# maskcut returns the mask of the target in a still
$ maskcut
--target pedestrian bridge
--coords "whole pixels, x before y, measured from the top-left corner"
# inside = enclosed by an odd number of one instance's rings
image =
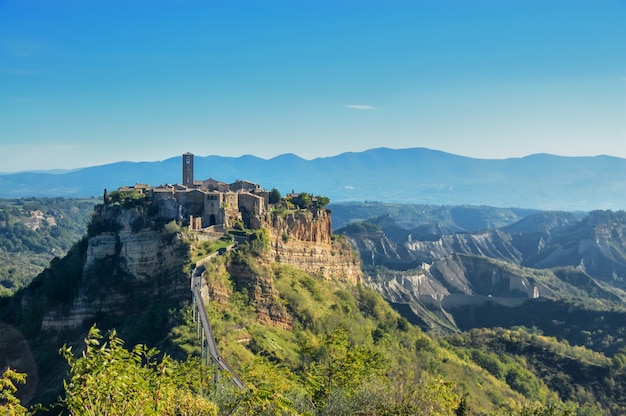
[[[204,264],[216,256],[233,249],[235,245],[231,245],[225,250],[212,254],[197,262],[191,276],[192,305],[194,322],[196,323],[196,330],[201,342],[201,353],[202,359],[205,365],[209,365],[212,361],[221,371],[229,373],[234,384],[240,389],[244,389],[245,385],[241,379],[235,371],[219,353],[217,348],[201,293],[204,282],[202,276],[205,270]]]

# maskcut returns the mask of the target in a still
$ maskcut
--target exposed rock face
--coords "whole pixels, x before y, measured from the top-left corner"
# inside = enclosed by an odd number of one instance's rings
[[[282,215],[277,214],[270,216],[270,231],[276,235],[286,235],[296,240],[304,242],[311,242],[319,244],[331,244],[332,230],[330,213],[326,210],[322,209],[299,211]]]
[[[406,303],[416,302],[423,296],[429,296],[440,299],[444,296],[450,295],[448,290],[438,281],[421,271],[416,270],[412,272],[396,273],[392,276],[387,276],[385,280],[372,280],[367,282],[367,284],[381,294],[384,298],[393,303],[401,304]]]
[[[560,229],[551,230],[551,238],[547,239],[545,250],[539,251],[525,262],[525,265],[538,268],[546,268],[564,266],[574,266],[594,277],[626,290],[626,213],[622,211],[615,213],[610,213],[599,211],[590,213],[580,224]]]
[[[45,215],[42,211],[34,210],[31,214],[29,218],[24,219],[24,224],[29,228],[34,231],[40,228],[44,222],[49,226],[53,226],[57,225],[56,220],[53,216],[49,215]]]
[[[189,295],[189,277],[182,271],[189,249],[177,233],[166,231],[158,212],[150,212],[150,205],[136,204],[110,204],[97,206],[94,221],[86,246],[80,286],[72,302],[55,308],[44,316],[42,326],[44,330],[74,328],[99,316],[127,315],[162,300],[173,301],[186,299]],[[326,210],[298,211],[282,216],[268,214],[257,218],[259,224],[268,229],[271,239],[271,248],[265,261],[267,265],[272,261],[288,264],[325,278],[343,279],[355,283],[361,280],[360,263],[346,240],[336,241],[332,239],[330,212]],[[271,274],[258,273],[242,262],[233,261],[228,267],[228,273],[238,289],[245,288],[261,322],[288,329],[292,328],[292,318],[277,302]],[[206,298],[228,303],[230,294],[226,287],[216,282],[209,282],[203,293]]]
[[[437,226],[399,230],[392,218],[377,218],[375,223],[382,231],[365,231],[366,227],[354,227],[348,238],[360,252],[363,263],[372,275],[365,282],[372,286],[393,304],[427,320],[436,314],[440,319],[436,325],[456,329],[451,312],[467,305],[477,305],[489,303],[512,307],[536,298],[554,298],[560,296],[570,296],[580,290],[602,299],[621,299],[619,293],[608,289],[598,281],[604,281],[619,288],[626,287],[626,212],[594,211],[582,220],[570,213],[553,212],[533,214],[518,222],[502,228],[473,232],[454,232],[439,230]],[[542,271],[531,269],[551,269]]]
[[[410,251],[404,245],[393,242],[384,232],[369,232],[356,235],[350,235],[348,238],[351,244],[358,250],[363,265],[368,266],[384,266],[394,270],[408,270],[417,267],[422,263],[418,255]]]
[[[522,274],[519,268],[508,269],[504,264],[498,264],[485,257],[454,254],[435,261],[432,265],[425,264],[416,269],[405,271],[388,271],[385,275],[366,279],[366,284],[373,288],[408,317],[413,322],[425,327],[436,330],[453,331],[457,330],[452,309],[460,306],[485,304],[489,302],[508,307],[518,306],[530,299],[552,295],[552,291],[540,283]]]
[[[440,260],[434,264],[428,269],[428,273],[446,286],[451,294],[475,295],[499,298],[534,298],[540,296],[548,296],[552,294],[551,290],[527,277],[520,275],[518,269],[510,270],[503,266],[495,263],[489,259],[484,257],[461,255],[456,254]]]
[[[202,297],[204,302],[208,301],[213,300],[220,304],[227,304],[230,300],[231,293],[222,285],[217,282],[210,280],[207,285],[202,287],[201,292]]]
[[[285,308],[277,302],[277,293],[271,275],[264,273],[259,273],[251,268],[248,264],[235,260],[230,263],[228,269],[229,273],[238,290],[246,289],[250,301],[255,307],[259,321],[264,324],[276,326],[285,329],[289,330],[293,329],[293,320]]]
[[[491,258],[518,266],[545,269],[559,267],[575,267],[600,280],[626,287],[626,261],[624,255],[626,244],[626,214],[597,211],[581,221],[569,213],[545,213],[532,215],[519,222],[503,228],[471,233],[450,233],[419,238],[412,232],[406,235],[397,232],[393,221],[388,221],[383,231],[349,235],[350,242],[359,249],[364,266],[384,266],[390,269],[404,271],[431,266],[440,271],[435,277],[441,280],[452,293],[471,293],[467,283],[460,283],[479,274],[486,281],[490,280],[486,274],[469,268],[463,273],[458,273],[451,268],[445,266],[453,254]],[[507,288],[509,296],[519,292],[527,293],[529,289],[525,286],[514,285]],[[482,283],[475,281],[473,288],[479,288]],[[544,295],[545,291],[540,288],[539,295]],[[387,234],[387,228],[392,232]]]
[[[97,207],[96,214],[109,231],[103,231],[89,238],[82,272],[83,276],[77,296],[70,307],[65,306],[54,309],[43,318],[42,329],[46,330],[79,327],[83,322],[102,314],[113,315],[129,314],[161,299],[186,299],[189,295],[189,279],[183,272],[183,267],[187,254],[187,247],[177,234],[167,233],[160,229],[155,229],[141,207],[123,208],[118,205]]]
[[[353,255],[352,248],[346,242],[339,240],[333,240],[332,235],[331,216],[330,212],[324,209],[309,211],[300,211],[283,215],[273,214],[267,214],[263,221],[270,233],[271,243],[270,254],[273,261],[294,266],[314,275],[320,275],[328,279],[333,278],[345,280],[354,283],[360,282],[362,278],[359,259]]]
[[[333,241],[330,214],[327,210],[308,210],[280,215],[269,213],[262,216],[251,216],[251,224],[256,228],[264,228],[269,231],[270,241],[270,250],[266,257],[257,258],[252,267],[245,258],[240,258],[235,254],[226,267],[230,279],[234,284],[235,290],[247,292],[249,301],[255,307],[259,321],[264,324],[275,326],[289,330],[293,329],[293,319],[284,306],[278,301],[278,294],[275,288],[270,263],[275,262],[290,265],[326,279],[334,278],[356,283],[361,281],[360,261],[353,253],[352,249],[346,240]],[[220,302],[228,302],[229,290],[220,282],[209,275],[206,296],[210,299]],[[216,276],[220,274],[221,270],[215,270]]]

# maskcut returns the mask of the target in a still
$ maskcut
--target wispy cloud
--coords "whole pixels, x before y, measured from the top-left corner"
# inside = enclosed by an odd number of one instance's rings
[[[346,108],[358,110],[374,110],[377,108],[376,107],[368,105],[354,104],[343,105]]]

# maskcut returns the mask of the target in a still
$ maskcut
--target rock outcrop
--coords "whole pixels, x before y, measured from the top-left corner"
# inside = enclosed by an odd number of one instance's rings
[[[625,288],[626,274],[626,212],[594,211],[581,220],[571,213],[553,212],[533,214],[516,223],[501,228],[471,232],[451,232],[434,225],[402,230],[389,217],[378,217],[366,226],[346,228],[345,232],[350,241],[358,249],[368,275],[364,282],[373,287],[399,309],[415,315],[424,327],[458,330],[452,317],[460,308],[486,304],[495,304],[505,307],[516,307],[531,300],[567,298],[585,293],[600,299],[620,302],[623,296],[621,290],[610,290],[606,283],[621,289]],[[432,326],[433,314],[439,320]]]
[[[49,330],[79,327],[84,322],[103,315],[128,315],[160,300],[172,301],[186,299],[189,295],[189,278],[183,271],[184,263],[188,255],[188,248],[177,233],[169,233],[153,222],[140,206],[125,209],[119,205],[101,205],[96,208],[96,221],[99,225],[100,229],[88,238],[82,271],[82,280],[72,304],[55,307],[43,317],[42,329]]]
[[[226,271],[236,291],[247,293],[249,302],[254,306],[259,322],[289,330],[293,329],[293,319],[285,307],[278,299],[278,294],[274,284],[271,263],[275,262],[295,267],[324,279],[339,279],[355,284],[361,281],[360,261],[346,239],[334,239],[332,235],[330,211],[317,209],[279,214],[271,213],[253,218],[258,228],[264,228],[269,232],[270,242],[269,251],[255,260],[253,265],[243,256],[234,255],[222,270],[222,266],[214,264],[206,266],[214,268],[207,275],[207,300],[214,300],[220,303],[228,302],[230,292],[220,275]]]
[[[267,273],[260,273],[249,266],[249,264],[234,259],[228,266],[228,271],[237,290],[247,292],[249,301],[255,307],[259,321],[261,324],[276,326],[280,328],[289,330],[293,329],[293,319],[284,306],[284,305],[277,301],[278,297],[271,274]]]
[[[263,223],[270,233],[271,242],[270,253],[271,259],[277,262],[294,266],[314,275],[318,275],[328,279],[332,278],[345,280],[354,283],[360,282],[362,277],[360,261],[346,240],[333,238],[330,212],[325,209],[317,209],[292,212],[284,214],[268,213],[265,217]]]
[[[190,251],[174,224],[165,224],[165,220],[146,202],[112,203],[97,206],[83,254],[82,275],[74,298],[53,308],[43,316],[42,330],[58,330],[77,327],[99,316],[117,316],[133,314],[150,305],[164,301],[173,302],[186,300],[189,295],[189,278],[183,270]],[[260,260],[268,265],[274,261],[293,266],[326,279],[339,279],[354,283],[361,282],[360,262],[346,239],[333,239],[330,212],[324,209],[312,209],[283,214],[269,213],[257,217],[260,226],[268,230],[271,243],[266,257]],[[245,264],[234,261],[228,268],[228,273],[238,289],[245,288],[261,322],[288,329],[292,328],[292,318],[277,302],[271,274],[257,273]],[[225,286],[210,283],[204,292],[205,297],[228,303],[229,294]]]

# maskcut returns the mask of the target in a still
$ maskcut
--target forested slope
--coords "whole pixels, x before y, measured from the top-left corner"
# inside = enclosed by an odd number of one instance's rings
[[[28,284],[55,257],[61,257],[85,234],[88,222],[96,200],[90,199],[34,198],[0,199],[0,297],[9,295]]]

